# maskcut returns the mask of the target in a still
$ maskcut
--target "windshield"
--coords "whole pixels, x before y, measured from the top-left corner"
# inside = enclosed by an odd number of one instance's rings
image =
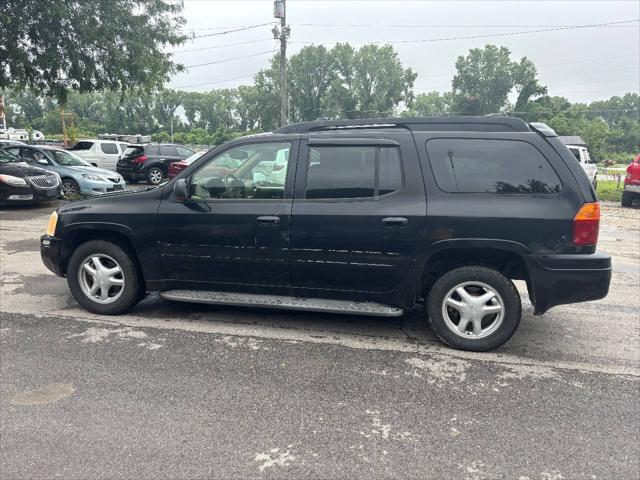
[[[56,161],[59,165],[66,166],[91,166],[91,164],[82,159],[76,155],[67,151],[59,150],[51,150],[54,156]]]
[[[10,153],[4,150],[0,149],[0,163],[7,163],[20,162],[21,160],[17,157]]]

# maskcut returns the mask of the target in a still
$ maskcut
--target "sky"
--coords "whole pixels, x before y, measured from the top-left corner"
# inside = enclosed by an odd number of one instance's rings
[[[574,27],[640,19],[640,0],[603,1],[575,0],[556,1],[544,0],[445,1],[429,0],[400,1],[378,0],[287,0],[287,23],[292,27],[288,55],[294,54],[310,42],[331,47],[337,42],[347,42],[357,46],[373,41],[392,43],[403,65],[418,73],[414,86],[414,93],[450,90],[457,57],[468,53],[469,49],[492,44],[509,47],[514,61],[526,56],[537,65],[541,82],[548,87],[550,95],[564,96],[573,102],[589,102],[640,90],[640,22],[634,22],[585,28]],[[278,47],[269,25],[227,33],[223,32],[249,26],[273,22],[273,0],[184,0],[185,31],[200,36],[175,49],[175,60],[184,65],[214,64],[189,68],[172,79],[169,87],[204,92],[213,88],[230,88],[252,83],[252,76],[267,65],[269,59]],[[538,32],[480,38],[458,38],[532,31],[547,30]],[[562,27],[572,27],[560,30],[548,30]]]

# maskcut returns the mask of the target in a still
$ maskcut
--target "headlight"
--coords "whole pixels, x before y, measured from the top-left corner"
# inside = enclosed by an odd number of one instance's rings
[[[57,224],[58,216],[57,211],[54,211],[50,216],[46,232],[46,234],[50,236],[54,236]]]
[[[101,177],[97,175],[93,174],[82,174],[82,177],[88,180],[98,181],[105,182],[105,180]]]
[[[3,174],[1,175],[0,176],[0,182],[6,183],[6,184],[14,186],[26,186],[27,182],[22,178],[10,175],[7,175]]]

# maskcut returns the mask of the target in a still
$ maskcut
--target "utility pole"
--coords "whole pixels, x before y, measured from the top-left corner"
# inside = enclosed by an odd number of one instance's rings
[[[6,117],[4,109],[4,95],[0,94],[0,119],[2,119],[3,127],[3,135],[7,140],[9,137],[7,132],[6,121]]]
[[[290,28],[286,23],[286,0],[274,0],[274,18],[280,18],[280,29],[275,25],[272,31],[275,39],[280,41],[280,77],[281,105],[280,120],[281,126],[287,126],[289,118],[289,109],[286,66],[286,55],[287,39],[290,35]]]

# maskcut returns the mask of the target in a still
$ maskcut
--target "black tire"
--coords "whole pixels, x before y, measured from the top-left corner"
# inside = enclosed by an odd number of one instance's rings
[[[429,324],[434,332],[446,345],[458,349],[472,351],[486,351],[494,349],[505,343],[515,333],[520,321],[522,312],[520,295],[511,280],[495,270],[482,266],[465,266],[449,270],[437,280],[428,293],[427,308]],[[503,314],[501,322],[497,324],[495,329],[482,338],[475,338],[471,336],[466,337],[459,333],[455,333],[445,320],[443,310],[450,308],[443,306],[447,296],[455,287],[466,282],[477,282],[487,285],[498,293],[502,301]],[[488,320],[489,324],[497,319],[498,315],[489,315],[480,321],[483,322]]]
[[[63,199],[68,200],[78,199],[81,195],[79,185],[73,179],[69,178],[63,178],[61,184],[61,192]]]
[[[144,281],[135,261],[125,249],[115,243],[99,240],[93,240],[82,244],[76,249],[70,259],[67,271],[67,280],[71,293],[78,303],[91,312],[98,314],[113,315],[124,313],[138,303],[144,296]],[[119,297],[110,303],[100,303],[94,300],[85,293],[81,284],[79,272],[86,259],[92,255],[104,255],[110,257],[118,264],[121,270],[121,276],[124,280]]]
[[[156,166],[152,166],[147,170],[146,175],[147,183],[153,185],[159,185],[163,181],[166,176],[164,172],[160,167]]]
[[[621,205],[625,207],[629,207],[632,206],[634,196],[633,192],[631,192],[627,191],[627,192],[623,191],[621,201]]]

